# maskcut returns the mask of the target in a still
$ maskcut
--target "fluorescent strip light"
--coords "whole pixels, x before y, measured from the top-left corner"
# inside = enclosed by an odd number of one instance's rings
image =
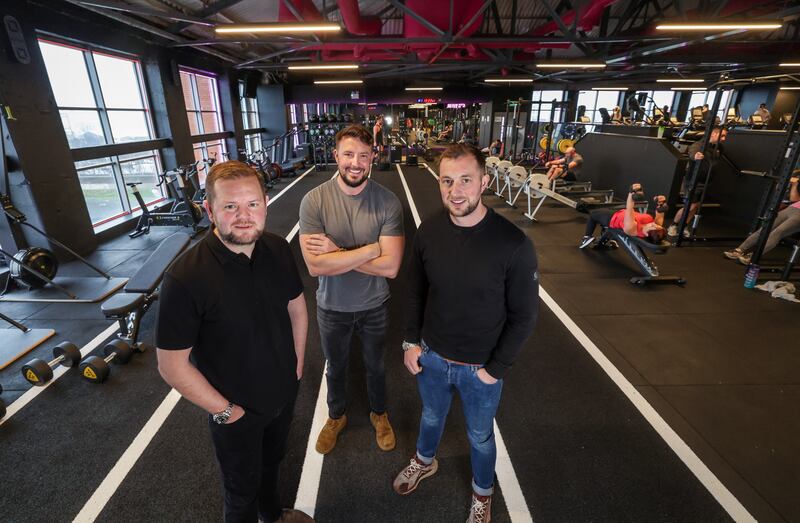
[[[782,67],[800,67],[800,62],[789,62],[785,63],[780,63],[779,66]]]
[[[626,87],[593,87],[592,90],[599,91],[626,91],[629,89]]]
[[[672,87],[671,90],[676,91],[707,91],[707,89],[705,88],[689,87]]]
[[[406,87],[405,90],[408,91],[439,91],[443,90],[443,87]]]
[[[362,84],[364,80],[317,80],[313,82],[318,85],[333,84]]]
[[[780,87],[780,90],[800,90],[800,86],[794,86],[792,87]]]
[[[702,83],[706,80],[702,79],[691,79],[679,78],[673,79],[666,78],[662,79],[657,79],[656,82],[659,83]]]
[[[319,65],[293,65],[288,67],[288,70],[292,71],[313,70],[329,70],[358,69],[358,64],[337,64],[325,65],[321,64]]]
[[[340,31],[341,27],[337,24],[331,23],[301,24],[268,23],[262,24],[224,24],[215,26],[215,33],[221,34],[260,33],[282,33],[286,34],[293,33],[318,32],[331,32]]]
[[[778,21],[763,21],[761,22],[723,22],[701,23],[663,24],[656,26],[657,30],[693,31],[714,30],[736,30],[734,29],[751,30],[776,29],[782,27],[782,22]]]
[[[524,79],[526,78],[486,78],[483,82],[490,83],[533,83],[533,78]]]
[[[607,64],[603,63],[570,63],[566,62],[562,63],[555,62],[551,63],[542,63],[536,64],[536,68],[605,68]]]

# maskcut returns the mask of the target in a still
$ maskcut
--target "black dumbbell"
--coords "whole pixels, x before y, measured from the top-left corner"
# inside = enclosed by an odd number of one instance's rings
[[[89,381],[96,383],[103,383],[108,377],[110,373],[109,363],[121,364],[126,364],[132,357],[134,349],[127,341],[120,339],[116,339],[107,344],[103,350],[105,358],[101,358],[93,355],[86,357],[80,364],[79,368],[81,376]]]
[[[633,201],[639,203],[645,202],[647,200],[642,188],[641,184],[636,183],[631,185],[630,192],[631,192]]]
[[[62,342],[53,348],[53,355],[54,359],[48,362],[38,358],[34,358],[24,365],[21,370],[23,376],[30,384],[38,386],[42,386],[49,382],[53,377],[53,369],[59,364],[69,368],[78,365],[81,359],[81,355],[80,351],[76,345],[70,342]]]

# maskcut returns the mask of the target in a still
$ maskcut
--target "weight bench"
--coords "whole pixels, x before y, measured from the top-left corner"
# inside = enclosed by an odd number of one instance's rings
[[[655,254],[665,254],[671,245],[667,241],[659,244],[654,244],[635,236],[628,235],[621,229],[605,227],[602,235],[597,244],[601,246],[610,240],[616,241],[633,259],[644,275],[630,278],[631,283],[641,286],[651,283],[669,283],[681,285],[685,284],[686,280],[678,276],[660,275],[657,267],[648,256],[645,250],[651,251]]]
[[[118,321],[120,326],[119,339],[129,343],[131,347],[136,347],[141,353],[145,349],[138,340],[141,319],[158,297],[157,289],[165,272],[174,259],[186,248],[190,241],[189,234],[178,232],[164,239],[125,286],[121,292],[116,294],[101,304],[101,310],[106,318]]]

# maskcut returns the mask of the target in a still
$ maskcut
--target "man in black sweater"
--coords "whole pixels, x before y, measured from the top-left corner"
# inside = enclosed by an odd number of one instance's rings
[[[445,209],[421,224],[414,240],[410,262],[405,339],[403,345],[405,366],[417,379],[423,409],[416,453],[394,481],[393,487],[401,496],[413,492],[421,480],[434,474],[439,466],[435,457],[454,391],[458,391],[462,403],[471,449],[473,495],[468,522],[489,522],[496,456],[493,421],[499,402],[504,379],[535,325],[538,308],[538,278],[536,254],[532,243],[521,230],[482,204],[481,195],[489,183],[489,177],[485,175],[483,154],[472,146],[457,144],[447,148],[440,159],[440,191]]]

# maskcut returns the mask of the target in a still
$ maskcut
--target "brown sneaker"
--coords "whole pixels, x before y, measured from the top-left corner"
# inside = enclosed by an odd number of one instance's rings
[[[417,458],[416,453],[410,460],[410,464],[403,469],[396,477],[393,483],[393,488],[398,494],[403,495],[409,494],[415,490],[422,479],[434,475],[438,469],[438,462],[435,457],[430,465],[426,465]]]
[[[372,412],[370,414],[370,420],[376,432],[376,440],[380,449],[384,451],[390,451],[394,449],[396,444],[395,436],[392,428],[389,422],[387,413],[379,414]]]
[[[324,455],[332,451],[336,444],[338,435],[345,426],[347,422],[346,414],[337,419],[329,418],[320,432],[316,444],[316,451]]]
[[[487,496],[482,496],[474,492],[473,491],[470,513],[466,523],[489,523],[491,520],[491,495]]]

